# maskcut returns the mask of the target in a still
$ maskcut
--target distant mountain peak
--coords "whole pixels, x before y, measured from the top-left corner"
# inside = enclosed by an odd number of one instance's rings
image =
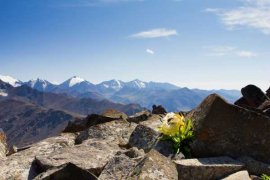
[[[46,80],[38,78],[37,79],[33,79],[28,82],[28,85],[32,88],[39,86],[43,88],[44,90],[48,85],[52,84]]]
[[[147,85],[148,84],[138,79],[135,79],[135,80],[128,82],[129,86],[141,89],[146,88]]]
[[[74,76],[72,77],[68,80],[67,81],[69,87],[71,87],[77,84],[79,84],[85,81],[86,81],[86,80],[78,76]]]
[[[2,80],[2,81],[11,85],[14,87],[17,87],[22,85],[22,82],[10,76],[8,76],[0,75],[0,80]]]

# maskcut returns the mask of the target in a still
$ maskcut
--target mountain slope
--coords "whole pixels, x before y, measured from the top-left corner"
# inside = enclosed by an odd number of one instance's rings
[[[11,99],[5,99],[0,101],[0,126],[4,131],[7,135],[8,139],[7,139],[9,146],[14,145],[20,147],[37,142],[48,137],[54,136],[60,134],[67,125],[69,121],[78,120],[81,118],[73,115],[66,112],[49,109],[44,108],[28,102]]]
[[[23,84],[27,85],[32,88],[40,91],[45,91],[47,92],[52,90],[57,86],[53,84],[46,80],[40,79],[39,78],[35,80],[31,80]]]
[[[22,82],[10,76],[8,76],[0,75],[0,80],[4,82],[9,84],[14,87],[17,87],[23,84]]]

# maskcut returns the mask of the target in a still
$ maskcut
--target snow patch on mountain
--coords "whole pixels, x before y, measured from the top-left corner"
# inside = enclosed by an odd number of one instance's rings
[[[2,81],[11,85],[14,87],[17,87],[22,85],[21,81],[18,80],[10,76],[8,76],[0,75],[0,80],[2,80]]]
[[[8,97],[8,94],[5,90],[1,89],[0,90],[0,96],[6,97],[7,95]]]
[[[71,87],[84,81],[86,81],[84,79],[77,76],[72,77],[69,81],[69,87]]]

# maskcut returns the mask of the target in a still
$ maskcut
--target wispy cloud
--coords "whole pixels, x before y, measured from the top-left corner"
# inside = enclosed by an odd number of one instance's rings
[[[256,53],[249,51],[240,51],[238,52],[237,53],[237,54],[239,57],[248,58],[256,57],[258,55]]]
[[[232,30],[238,28],[251,28],[259,30],[265,34],[269,34],[270,35],[270,1],[268,0],[243,0],[243,6],[232,9],[220,9],[208,8],[204,11],[214,13],[219,16],[221,20],[228,28]]]
[[[150,49],[146,49],[146,51],[147,53],[152,55],[155,54],[154,50]]]
[[[132,35],[129,37],[134,38],[155,38],[166,37],[178,35],[177,31],[174,29],[158,28],[157,29],[153,29],[145,31],[140,32]]]
[[[223,56],[227,55],[236,49],[235,47],[229,46],[207,46],[203,47],[204,49],[208,50],[208,51],[207,55],[212,56]]]
[[[230,46],[206,46],[202,48],[207,50],[207,53],[205,53],[209,56],[236,56],[244,58],[249,58],[256,57],[257,55],[257,53],[250,51],[243,50],[239,50],[238,48]]]

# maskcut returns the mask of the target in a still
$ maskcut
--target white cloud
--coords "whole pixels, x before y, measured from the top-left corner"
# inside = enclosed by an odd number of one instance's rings
[[[137,33],[130,36],[130,37],[135,38],[154,38],[165,37],[174,36],[178,34],[176,30],[174,29],[158,28],[157,29],[153,29]]]
[[[237,55],[240,57],[249,58],[255,57],[258,55],[256,53],[249,51],[240,51],[236,53],[238,54]]]
[[[150,49],[146,49],[146,52],[152,55],[155,54],[154,50]]]
[[[209,51],[207,55],[212,56],[223,56],[227,55],[236,49],[235,47],[229,46],[206,46],[202,48],[209,50],[207,51]]]
[[[238,56],[244,58],[250,58],[255,57],[258,55],[254,52],[250,51],[240,50],[235,47],[229,46],[206,46],[202,48],[206,49],[208,51],[207,54],[209,56],[229,56],[227,55]]]
[[[211,12],[216,14],[220,17],[222,22],[230,29],[241,28],[251,28],[259,30],[264,33],[270,35],[270,0],[243,0],[243,6],[232,9],[218,9],[208,8],[204,11],[209,12]]]

